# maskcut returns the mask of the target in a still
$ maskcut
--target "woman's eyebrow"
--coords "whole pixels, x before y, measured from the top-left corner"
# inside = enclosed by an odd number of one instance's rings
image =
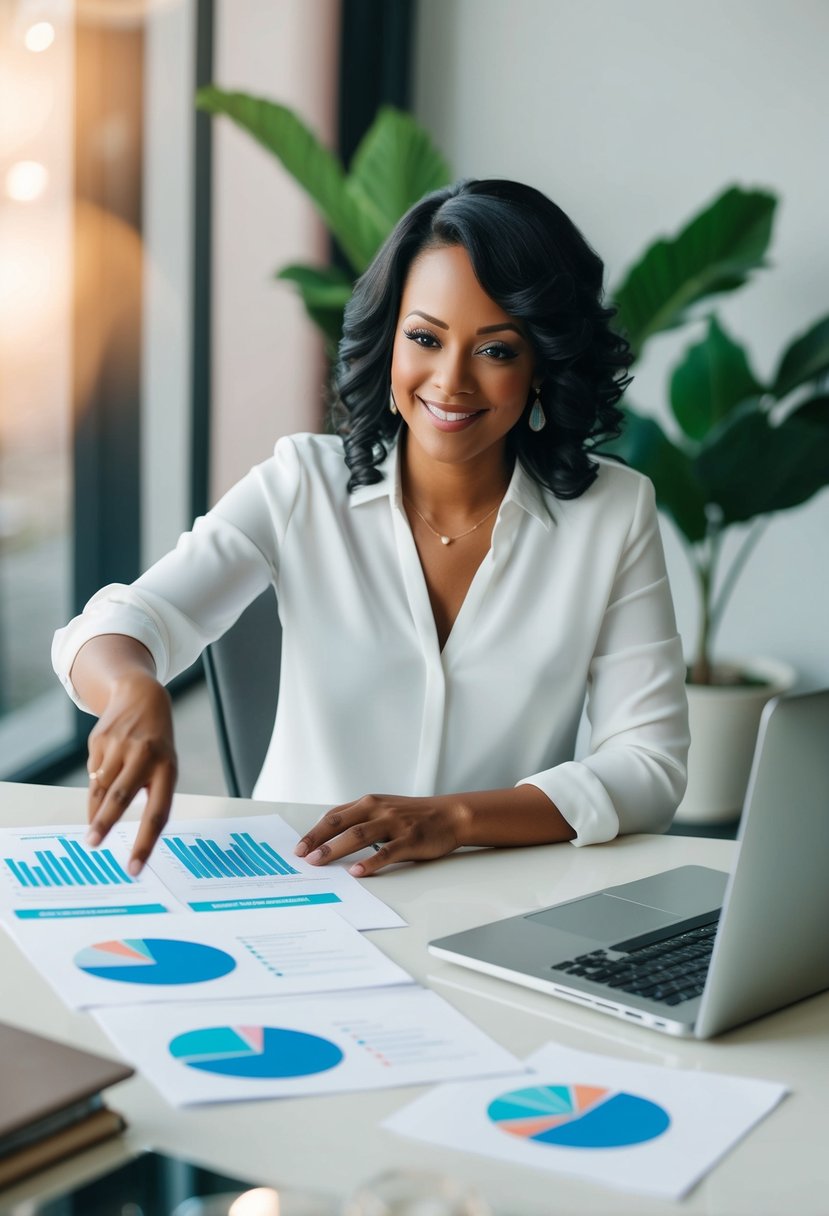
[[[518,326],[509,322],[504,322],[482,327],[475,331],[477,335],[481,335],[498,332],[506,330],[510,330],[522,337],[524,336],[522,332]],[[445,330],[449,329],[448,324],[420,310],[413,310],[408,316],[417,315],[432,324]]]
[[[479,328],[475,333],[479,335],[498,332],[505,330],[510,330],[523,337],[524,335],[518,326],[509,322],[505,322]]]
[[[413,310],[407,316],[417,315],[421,317],[425,320],[434,325],[445,330],[449,329],[448,324],[420,310]]]

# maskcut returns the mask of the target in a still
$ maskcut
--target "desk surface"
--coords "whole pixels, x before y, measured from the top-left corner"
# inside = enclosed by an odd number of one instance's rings
[[[677,865],[695,863],[728,870],[736,845],[727,841],[639,835],[580,850],[568,844],[514,850],[470,852],[401,869],[370,880],[372,890],[407,919],[408,928],[373,932],[370,936],[419,981],[432,987],[498,1041],[521,1058],[551,1039],[568,1046],[654,1064],[744,1075],[783,1082],[793,1091],[781,1106],[728,1155],[680,1206],[686,1213],[818,1216],[827,1210],[829,1155],[824,1148],[829,1089],[829,993],[818,996],[707,1043],[673,1039],[438,960],[426,952],[427,940],[503,916],[530,910]],[[430,1149],[382,1130],[381,1121],[422,1092],[421,1088],[174,1110],[140,1077],[112,1092],[112,1105],[124,1113],[131,1125],[123,1143],[110,1144],[0,1196],[0,1212],[15,1199],[52,1192],[58,1185],[123,1159],[128,1151],[149,1145],[239,1176],[283,1186],[324,1190],[342,1196],[376,1173],[395,1167],[429,1167],[475,1183],[501,1216],[550,1216],[555,1213],[628,1213],[642,1216],[679,1210],[679,1205],[614,1191],[449,1150]],[[34,1030],[113,1055],[113,1048],[89,1016],[68,1011],[5,934],[0,934],[0,1016]],[[84,790],[0,784],[0,825],[83,822]],[[175,814],[186,819],[279,811],[298,829],[315,819],[314,809],[209,797],[177,796]]]

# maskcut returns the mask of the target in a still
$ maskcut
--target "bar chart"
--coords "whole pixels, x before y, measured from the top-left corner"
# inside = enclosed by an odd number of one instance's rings
[[[25,889],[40,888],[109,886],[133,884],[133,880],[126,872],[109,849],[90,850],[85,848],[77,841],[64,836],[57,836],[56,847],[33,850],[36,861],[4,857],[4,864],[15,880]]]
[[[233,843],[223,848],[213,839],[201,836],[193,837],[188,841],[181,835],[162,837],[162,843],[175,859],[182,864],[193,878],[200,879],[290,877],[299,874],[298,870],[290,865],[267,841],[258,841],[247,831],[229,833]]]

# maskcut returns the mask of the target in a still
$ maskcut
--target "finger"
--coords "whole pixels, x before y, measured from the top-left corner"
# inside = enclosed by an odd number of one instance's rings
[[[90,775],[88,802],[88,817],[89,825],[86,840],[91,847],[96,847],[101,841],[111,825],[102,814],[112,787],[120,775],[123,768],[122,758],[115,751]]]
[[[339,805],[326,812],[316,824],[299,840],[294,850],[295,856],[304,857],[359,820],[360,816],[354,813],[362,799],[353,802]]]
[[[379,851],[387,842],[388,828],[383,826],[379,821],[368,822],[360,821],[342,832],[327,843],[323,843],[306,856],[306,860],[309,864],[320,865],[328,863],[370,846]]]
[[[174,765],[166,764],[155,770],[148,791],[147,804],[143,813],[127,870],[133,877],[140,873],[169,818],[176,778],[176,770]]]
[[[373,856],[355,863],[348,868],[348,873],[355,877],[370,877],[389,865],[414,860],[409,849],[404,841],[399,840],[385,842],[377,848]]]
[[[87,810],[88,822],[91,823],[99,807],[105,791],[105,787],[103,783],[104,771],[103,762],[104,750],[102,745],[95,740],[94,736],[90,736],[87,766],[89,778],[89,785],[87,801]]]
[[[146,785],[149,775],[144,762],[135,760],[121,764],[116,771],[106,760],[101,775],[96,777],[95,785],[104,792],[87,834],[87,842],[93,847],[99,844],[123,814],[138,792]]]

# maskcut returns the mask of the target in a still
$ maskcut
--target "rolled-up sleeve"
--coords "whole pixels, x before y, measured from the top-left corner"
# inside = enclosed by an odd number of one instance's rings
[[[69,677],[79,649],[93,637],[109,634],[127,635],[142,643],[151,653],[159,680],[166,683],[194,662],[202,650],[230,627],[249,603],[277,578],[280,547],[297,494],[301,472],[296,452],[290,438],[278,442],[272,458],[252,470],[180,539],[175,549],[154,565],[132,585],[110,584],[91,598],[81,614],[54,635],[51,663],[69,695],[82,709],[86,709]]]
[[[600,843],[625,833],[666,831],[684,791],[689,740],[684,660],[668,583],[652,485],[642,477],[635,508],[589,668],[586,710],[591,729],[589,753],[584,759],[565,762],[523,780],[542,789],[577,833],[574,844]]]

